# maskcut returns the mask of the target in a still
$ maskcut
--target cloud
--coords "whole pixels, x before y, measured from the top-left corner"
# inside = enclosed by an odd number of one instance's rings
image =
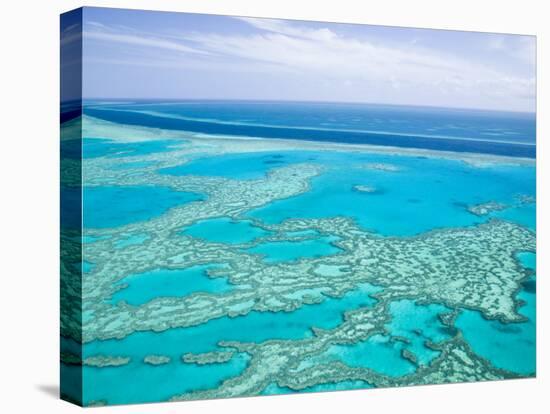
[[[490,51],[497,52],[518,60],[534,67],[536,63],[536,38],[533,36],[500,34],[487,34],[487,47]]]
[[[122,33],[100,23],[96,22],[90,22],[85,26],[84,35],[85,39],[103,41],[113,43],[120,43],[128,45],[139,46],[176,52],[204,55],[208,55],[210,53],[203,50],[190,47],[180,42],[165,39],[161,37],[155,37],[139,33]]]
[[[215,54],[230,56],[248,61],[269,63],[286,69],[290,69],[305,76],[317,76],[333,79],[338,78],[369,82],[385,82],[396,89],[416,85],[420,93],[423,88],[437,89],[443,93],[469,94],[473,96],[483,93],[488,96],[500,97],[508,93],[518,97],[531,96],[534,86],[533,79],[514,76],[480,63],[437,50],[432,50],[418,46],[410,42],[400,44],[383,43],[343,36],[325,28],[302,26],[298,23],[292,23],[280,20],[264,19],[238,18],[261,32],[250,35],[221,35],[213,33],[197,33],[183,36],[186,40],[199,44],[201,48]]]
[[[366,31],[358,37],[340,29],[339,24],[328,28],[322,23],[296,22],[272,19],[232,18],[255,30],[234,30],[230,33],[210,31],[185,31],[176,33],[168,30],[150,33],[123,26],[107,26],[101,23],[89,22],[85,27],[85,39],[113,44],[135,46],[144,66],[156,65],[168,68],[195,68],[206,71],[252,73],[268,73],[271,78],[277,74],[291,82],[325,85],[338,85],[350,92],[345,96],[355,100],[385,99],[399,103],[406,95],[410,99],[420,98],[432,99],[436,105],[444,101],[473,107],[482,102],[482,106],[509,106],[515,108],[533,108],[535,92],[534,38],[502,35],[487,35],[487,50],[505,57],[496,63],[469,52],[465,44],[463,53],[452,53],[441,48],[430,48],[415,42],[418,32],[411,33],[411,39],[397,41],[390,38],[368,38]],[[502,63],[514,60],[528,65],[527,69],[507,71]],[[116,61],[123,64],[123,56],[117,56]],[[136,62],[134,53],[132,62]]]
[[[328,28],[312,29],[311,28],[305,29],[295,25],[292,25],[283,20],[242,17],[235,18],[244,22],[256,28],[264,31],[277,33],[291,36],[305,39],[325,41],[335,38],[339,36]]]

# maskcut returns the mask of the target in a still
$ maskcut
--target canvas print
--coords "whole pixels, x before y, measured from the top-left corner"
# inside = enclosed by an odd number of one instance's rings
[[[535,36],[100,8],[82,8],[63,14],[61,25],[61,398],[85,406],[157,402],[525,378],[536,376],[536,199]]]

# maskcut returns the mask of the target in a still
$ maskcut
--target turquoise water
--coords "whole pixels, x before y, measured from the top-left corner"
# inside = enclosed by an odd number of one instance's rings
[[[397,341],[392,341],[388,336],[376,335],[369,338],[368,340],[351,345],[337,345],[331,346],[325,354],[325,358],[329,360],[339,360],[352,367],[370,368],[375,371],[389,376],[396,377],[406,375],[414,372],[416,368],[414,364],[405,359],[401,356],[401,352],[405,347],[404,343]]]
[[[330,243],[339,239],[336,237],[328,236],[315,239],[309,239],[301,241],[275,241],[262,243],[246,250],[247,252],[255,254],[260,254],[264,256],[264,262],[272,263],[293,261],[304,258],[312,258],[326,256],[336,254],[343,251]]]
[[[478,217],[468,212],[465,206],[494,201],[516,206],[518,194],[535,195],[534,167],[512,167],[500,166],[476,168],[458,161],[412,157],[348,154],[319,154],[318,158],[310,152],[305,152],[302,158],[315,158],[311,162],[319,162],[329,169],[312,180],[312,190],[297,196],[274,202],[264,207],[251,211],[248,216],[270,223],[278,223],[289,218],[316,218],[342,216],[354,218],[363,228],[385,235],[408,236],[439,228],[469,226],[488,220],[492,215]],[[520,223],[534,220],[528,205],[514,211],[500,212],[501,216]],[[401,171],[392,172],[361,168],[366,164],[383,163],[397,166]],[[353,189],[357,184],[376,188],[376,193],[363,193]]]
[[[277,201],[250,212],[248,216],[269,223],[279,223],[285,219],[298,218],[316,218],[342,216],[354,218],[364,228],[385,235],[414,235],[438,228],[470,226],[487,220],[491,217],[500,217],[534,227],[534,205],[518,206],[517,195],[535,195],[534,167],[523,167],[499,165],[479,168],[457,161],[433,158],[317,151],[296,151],[232,154],[198,159],[189,164],[164,170],[165,174],[182,175],[189,174],[209,176],[217,175],[235,179],[257,179],[263,177],[273,168],[296,163],[315,163],[326,167],[325,172],[312,180],[312,189],[300,195]],[[507,204],[512,208],[482,217],[475,216],[467,211],[466,206],[489,202],[496,201]],[[394,165],[400,170],[395,172],[369,169],[368,165],[377,163]],[[373,187],[376,192],[364,193],[353,188],[358,185]]]
[[[95,266],[95,264],[86,261],[82,261],[82,271],[85,273],[90,273],[93,269]]]
[[[439,314],[449,310],[445,307],[440,305],[418,305],[412,300],[401,300],[390,304],[391,321],[386,326],[390,335],[377,334],[364,341],[350,345],[333,345],[321,357],[315,357],[315,361],[322,362],[337,360],[341,361],[352,367],[369,368],[380,373],[390,376],[397,377],[412,373],[416,370],[416,365],[401,356],[404,349],[413,353],[416,357],[419,365],[427,365],[440,353],[432,350],[426,346],[426,341],[437,342],[450,338],[450,333],[438,318]],[[396,337],[404,338],[407,342]]]
[[[174,141],[166,140],[154,140],[138,142],[120,143],[108,139],[87,137],[82,139],[82,158],[93,158],[106,156],[109,157],[123,157],[145,155],[161,152],[171,151],[174,144],[183,144],[183,140]]]
[[[230,361],[224,363],[200,366],[195,364],[186,364],[177,358],[167,364],[158,366],[152,366],[137,359],[124,366],[100,368],[87,367],[83,368],[84,390],[84,400],[88,403],[95,400],[107,399],[110,404],[122,404],[164,401],[177,394],[197,390],[214,388],[224,380],[239,375],[245,369],[249,358],[244,354],[235,355]],[[155,354],[157,350],[151,349],[151,353]]]
[[[228,178],[245,180],[252,179],[258,179],[264,177],[268,170],[286,165],[292,161],[297,162],[302,159],[293,152],[284,152],[278,153],[248,153],[230,154],[214,157],[202,157],[185,164],[160,170],[160,173],[179,176],[184,175],[218,176]],[[246,164],[246,168],[242,167]]]
[[[309,230],[292,231],[284,233],[289,237],[315,237],[320,236],[320,233],[315,230],[311,230],[307,229]]]
[[[110,237],[108,236],[95,236],[85,235],[87,236],[82,236],[82,243],[93,243],[97,241],[104,240]]]
[[[117,240],[114,244],[116,248],[123,248],[134,245],[139,244],[141,244],[150,238],[147,234],[143,234],[139,233],[141,234],[135,234],[121,240]]]
[[[451,337],[451,333],[446,326],[442,324],[437,315],[451,310],[444,306],[434,304],[417,306],[414,301],[408,300],[397,301],[390,304],[390,312],[392,316],[391,322],[386,325],[392,336],[396,336],[406,338],[410,343],[403,346],[416,356],[419,365],[427,365],[441,353],[426,346],[426,340],[435,343],[440,342]]]
[[[512,221],[522,225],[532,230],[532,231],[536,231],[536,204],[527,204],[520,206],[516,207],[493,213],[492,216],[506,220]]]
[[[229,218],[217,218],[213,219],[199,221],[183,230],[182,233],[196,238],[204,239],[210,242],[237,244],[250,242],[256,239],[271,234],[267,231],[253,225],[250,220],[244,220],[236,221]]]
[[[131,357],[132,361],[129,365],[101,369],[85,367],[84,372],[87,393],[86,400],[108,399],[109,403],[126,402],[141,402],[165,399],[179,392],[213,386],[222,379],[240,374],[246,365],[246,360],[241,357],[224,364],[217,364],[200,366],[193,364],[184,364],[180,362],[181,355],[190,352],[199,353],[217,350],[219,341],[261,342],[270,339],[300,339],[312,336],[311,327],[330,329],[335,327],[343,321],[343,313],[348,310],[374,305],[375,301],[370,295],[381,290],[369,284],[362,284],[359,289],[349,292],[341,298],[327,298],[320,304],[306,305],[292,312],[261,312],[253,311],[246,315],[233,318],[223,317],[194,327],[170,329],[162,332],[136,332],[121,340],[95,341],[84,345],[84,357],[101,354]],[[161,366],[152,366],[140,362],[148,354],[157,354],[169,356],[172,360],[169,364]],[[65,349],[70,349],[71,341],[65,340],[61,342]],[[127,381],[128,378],[140,378],[140,381]]]
[[[348,310],[374,305],[375,301],[370,295],[381,290],[369,284],[363,284],[360,288],[350,292],[340,298],[325,298],[323,302],[317,304],[305,305],[292,312],[263,312],[253,311],[244,316],[218,318],[201,325],[185,328],[177,328],[155,333],[150,331],[134,333],[121,340],[95,341],[84,346],[86,355],[100,354],[123,355],[133,356],[140,355],[146,356],[147,350],[156,350],[155,352],[164,355],[175,356],[188,352],[200,353],[216,350],[218,341],[231,340],[246,342],[260,342],[270,339],[299,339],[312,336],[311,327],[317,327],[327,329],[333,328],[343,321],[343,313]]]
[[[143,273],[128,276],[117,283],[129,285],[123,289],[118,291],[112,296],[111,303],[115,304],[122,300],[131,305],[138,306],[158,297],[177,297],[184,296],[197,292],[222,293],[231,290],[231,285],[223,278],[209,278],[206,272],[208,268],[213,266],[196,266],[184,269],[157,269]]]
[[[523,284],[523,289],[517,296],[526,303],[519,310],[520,314],[528,318],[526,322],[504,324],[498,321],[486,320],[479,311],[463,310],[456,321],[456,327],[462,331],[464,336],[475,352],[491,361],[495,366],[521,374],[530,375],[536,373],[536,278],[534,274]],[[519,258],[523,266],[531,270],[535,270],[535,253],[521,253]]]
[[[85,228],[105,228],[116,227],[139,221],[144,221],[159,216],[172,207],[203,199],[202,195],[186,192],[177,192],[165,187],[145,186],[114,186],[110,187],[103,186],[99,187],[84,187],[83,194],[84,212],[83,219]]]

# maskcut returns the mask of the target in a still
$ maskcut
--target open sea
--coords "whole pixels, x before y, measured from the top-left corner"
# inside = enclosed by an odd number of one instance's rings
[[[491,154],[535,158],[535,114],[439,108],[336,103],[315,103],[223,101],[153,102],[141,102],[111,105],[103,103],[94,106],[93,101],[86,105],[84,113],[102,119],[126,124],[221,135],[304,140],[419,148],[438,150]]]

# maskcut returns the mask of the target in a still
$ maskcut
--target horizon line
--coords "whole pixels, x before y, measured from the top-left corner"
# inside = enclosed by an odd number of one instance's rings
[[[78,101],[79,100],[83,102],[91,100],[116,101],[129,101],[133,102],[144,101],[177,102],[194,101],[231,102],[235,101],[240,102],[273,103],[289,103],[334,104],[367,105],[381,106],[408,107],[436,109],[459,110],[486,112],[498,112],[531,115],[536,115],[537,111],[520,110],[487,108],[477,107],[443,106],[415,104],[403,104],[376,102],[360,101],[338,101],[316,100],[301,100],[279,99],[258,99],[236,98],[173,98],[151,97],[81,97],[83,98],[60,102],[62,103]]]

